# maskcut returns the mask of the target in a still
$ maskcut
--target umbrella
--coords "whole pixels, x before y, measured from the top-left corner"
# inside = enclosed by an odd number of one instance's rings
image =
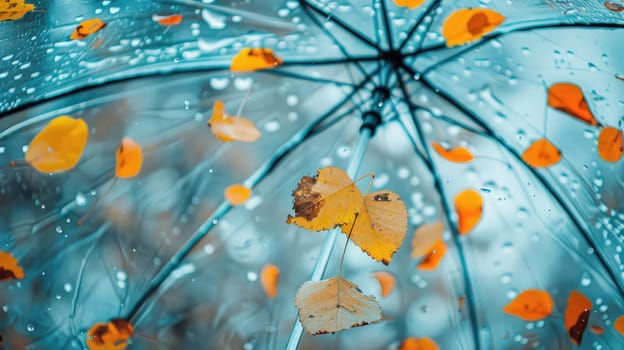
[[[98,348],[168,349],[173,348],[393,348],[436,344],[442,349],[619,349],[623,341],[624,288],[621,135],[622,108],[621,5],[618,1],[363,1],[101,1],[9,2],[0,6],[0,122],[2,275],[0,333],[7,349],[67,349]],[[312,233],[286,223],[299,180],[329,166],[345,169],[352,179],[372,171],[376,175],[357,182],[363,192],[390,189],[405,201],[409,225],[404,243],[387,266],[374,261],[349,242],[343,264],[339,261],[347,238],[338,231]],[[340,263],[342,275],[379,302],[384,317],[377,323],[326,335],[308,336],[297,319],[294,297],[303,282],[336,275]],[[230,119],[256,126],[239,141],[223,142],[233,134],[214,134],[225,111],[247,119]],[[37,138],[66,148],[58,163],[48,162]],[[229,68],[241,53],[252,58],[238,72]],[[237,183],[230,195],[243,197],[236,206],[223,193]]]

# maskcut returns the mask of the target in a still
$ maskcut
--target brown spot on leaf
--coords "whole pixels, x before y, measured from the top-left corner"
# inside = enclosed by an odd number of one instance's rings
[[[569,334],[571,338],[575,341],[577,345],[581,344],[583,334],[587,326],[591,310],[585,310],[579,315],[578,319],[575,324],[569,330]]]
[[[4,267],[0,267],[0,281],[5,280],[16,279],[16,277],[13,271],[5,269]]]
[[[479,13],[474,14],[467,23],[467,29],[470,34],[474,35],[478,35],[482,33],[484,29],[488,24],[488,19],[487,15],[481,12],[477,12]]]
[[[106,334],[108,333],[108,325],[103,324],[97,327],[93,332],[91,336],[92,340],[97,344],[101,345],[105,343],[102,337]]]
[[[388,202],[390,201],[389,194],[390,193],[382,193],[374,196],[374,200],[377,201],[383,201]]]
[[[324,201],[321,197],[321,194],[317,192],[313,192],[312,188],[316,183],[317,179],[314,177],[304,176],[298,184],[298,187],[293,192],[294,201],[293,202],[293,207],[296,217],[302,217],[309,221],[313,220],[317,216]],[[288,223],[295,218],[289,215],[287,221]]]

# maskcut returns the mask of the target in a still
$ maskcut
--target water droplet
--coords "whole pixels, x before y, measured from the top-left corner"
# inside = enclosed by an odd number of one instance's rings
[[[229,83],[229,79],[226,77],[222,77],[224,78],[211,78],[210,81],[210,85],[213,89],[217,90],[221,90],[225,89],[228,85]]]
[[[83,193],[79,192],[78,192],[75,197],[75,201],[77,205],[82,207],[86,205],[87,201],[86,197]]]
[[[585,286],[589,286],[591,283],[592,282],[590,277],[587,273],[583,273],[581,280],[581,285],[587,287]]]
[[[65,283],[64,286],[64,291],[68,293],[70,293],[72,290],[72,285],[69,283]]]
[[[299,100],[298,101],[298,97],[294,95],[289,95],[286,100],[287,105],[292,107],[293,106],[297,105]]]
[[[63,230],[61,226],[56,226],[55,231],[60,234],[61,233],[63,233]]]
[[[206,244],[203,248],[204,252],[208,255],[214,254],[215,248],[214,246],[210,244]]]
[[[251,87],[253,83],[253,79],[249,78],[236,78],[234,81],[234,85],[237,90],[242,91],[246,91]]]
[[[33,332],[35,330],[35,326],[33,324],[29,323],[28,325],[27,323],[27,331],[29,332]]]
[[[522,50],[522,54],[526,56],[528,56],[531,52],[529,48],[527,47],[523,47]]]
[[[406,167],[400,167],[397,172],[397,176],[401,179],[406,179],[408,178],[410,173],[409,169],[405,168]]]
[[[258,277],[258,274],[250,271],[250,272],[247,273],[247,277],[248,281],[253,282],[257,281]]]
[[[273,120],[268,122],[264,125],[264,129],[268,132],[275,132],[279,130],[280,129],[280,125],[279,121],[275,120]]]
[[[121,9],[118,7],[110,7],[109,10],[110,14],[117,14]]]
[[[501,274],[500,281],[501,283],[506,284],[510,283],[512,278],[512,275],[510,273],[506,273],[502,275]]]

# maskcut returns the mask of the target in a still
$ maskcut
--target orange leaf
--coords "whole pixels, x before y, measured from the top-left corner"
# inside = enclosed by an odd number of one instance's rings
[[[606,161],[612,162],[616,162],[620,160],[623,154],[624,149],[623,144],[623,135],[622,130],[612,127],[604,127],[601,131],[598,140],[598,153],[601,158]]]
[[[461,9],[452,13],[445,21],[442,28],[442,34],[446,41],[446,46],[451,47],[461,45],[477,40],[491,32],[501,24],[506,18],[494,10],[486,9]]]
[[[241,184],[235,184],[225,188],[224,195],[226,199],[230,204],[235,206],[240,205],[244,203],[248,200],[252,193],[251,189]]]
[[[295,305],[299,310],[298,315],[303,326],[308,333],[314,335],[330,333],[345,329],[376,323],[381,319],[381,307],[373,296],[363,295],[357,285],[341,277],[334,277],[324,280],[304,283],[296,293]]]
[[[342,225],[342,231],[346,236],[351,232],[350,237],[351,241],[372,258],[387,265],[389,264],[394,254],[401,246],[407,231],[407,210],[404,203],[397,194],[389,191],[378,191],[367,195],[357,217],[354,222],[349,222]]]
[[[426,271],[431,271],[437,268],[441,262],[445,255],[447,251],[446,245],[442,239],[438,239],[435,244],[430,251],[420,263],[417,267],[418,269]]]
[[[159,16],[155,15],[151,18],[159,24],[163,26],[175,26],[181,23],[183,16],[178,14],[172,14],[174,15],[164,16]]]
[[[35,136],[29,145],[25,156],[25,160],[38,171],[45,173],[50,173],[66,171],[75,167],[79,161],[86,146],[88,135],[88,128],[86,123],[81,119],[74,119],[68,116],[61,116],[51,120],[46,127]]]
[[[270,298],[275,298],[277,294],[278,290],[278,286],[280,271],[278,267],[272,264],[266,264],[263,268],[261,272],[260,279],[261,284],[266,294]]]
[[[624,315],[622,315],[618,317],[613,324],[615,330],[623,336],[624,336]]]
[[[298,186],[293,192],[293,208],[295,212],[295,216],[288,215],[287,223],[294,224],[307,229],[315,231],[327,230],[343,224],[352,223],[356,213],[360,211],[364,201],[363,195],[346,173],[342,169],[334,167],[328,167],[317,170],[315,177],[305,176],[299,181]]]
[[[604,334],[604,328],[598,325],[593,325],[590,327],[590,331],[595,334],[597,335],[601,335]]]
[[[454,202],[457,214],[458,214],[458,230],[459,234],[467,234],[477,225],[481,218],[483,209],[483,201],[481,195],[476,191],[469,189],[470,190],[465,190],[457,195]]]
[[[124,350],[128,345],[127,341],[132,337],[134,330],[130,322],[124,319],[113,319],[107,323],[96,323],[88,330],[86,338],[87,345],[90,350]]]
[[[411,258],[414,259],[419,258],[428,254],[442,237],[444,230],[444,223],[437,221],[438,222],[424,224],[418,227],[414,234],[414,237],[412,241],[412,247]]]
[[[503,308],[503,311],[526,321],[537,321],[547,317],[551,314],[554,306],[553,300],[549,293],[543,290],[533,289],[529,289],[522,292],[513,300]]]
[[[274,68],[282,64],[282,60],[274,55],[273,50],[266,48],[243,48],[233,59],[230,68],[230,72],[250,72],[265,69]]]
[[[211,119],[207,122],[213,134],[222,141],[227,142],[235,141],[246,142],[254,142],[260,137],[261,133],[250,120],[239,116],[230,116],[226,114],[224,102],[217,100],[214,105]]]
[[[438,143],[432,141],[432,146],[441,157],[449,161],[459,163],[465,163],[474,160],[474,155],[465,147],[459,147],[448,149],[444,148]]]
[[[391,273],[383,271],[373,272],[373,276],[374,276],[378,282],[381,288],[381,294],[382,298],[385,298],[391,294],[395,286],[396,282],[395,277]]]
[[[599,124],[589,109],[588,105],[581,89],[579,86],[571,83],[556,83],[548,88],[548,106],[566,113],[584,122],[595,126]]]
[[[20,19],[26,14],[31,11],[35,9],[35,5],[31,4],[27,4],[22,0],[5,0],[0,2],[0,21],[11,21]]]
[[[132,139],[124,137],[116,153],[116,172],[115,176],[119,178],[131,178],[136,176],[141,170],[143,160],[141,147]]]
[[[624,5],[619,4],[614,2],[606,1],[605,0],[604,5],[608,10],[615,12],[620,12],[624,11]]]
[[[411,10],[421,5],[426,1],[424,0],[394,0],[394,3],[399,7],[406,7]]]
[[[583,334],[588,324],[589,319],[592,307],[593,306],[590,300],[578,291],[572,291],[569,296],[567,306],[564,315],[564,320],[565,328],[568,332],[568,334],[575,345],[579,346],[581,343]]]
[[[89,19],[84,21],[79,24],[73,32],[70,37],[71,40],[81,40],[94,33],[104,28],[107,24],[98,18]]]
[[[398,350],[438,350],[439,348],[436,342],[431,339],[427,337],[417,338],[413,338],[411,337],[404,340],[402,344],[399,346]]]
[[[526,163],[535,168],[552,166],[560,161],[562,156],[561,152],[549,141],[544,138],[534,142],[526,149],[522,155],[522,158]]]
[[[0,251],[0,281],[15,279],[23,279],[25,275],[22,269],[19,265],[17,259],[14,258],[12,254],[8,253],[9,252]]]

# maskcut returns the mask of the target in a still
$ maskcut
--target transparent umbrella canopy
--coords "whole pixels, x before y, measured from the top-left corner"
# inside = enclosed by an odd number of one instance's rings
[[[624,314],[624,266],[622,259],[624,187],[623,160],[604,161],[598,145],[604,127],[621,128],[624,103],[622,3],[583,0],[514,2],[427,0],[410,10],[397,0],[201,1],[32,1],[36,9],[13,21],[0,21],[0,249],[17,259],[25,278],[0,281],[0,331],[5,349],[85,349],[88,329],[97,323],[120,318],[129,320],[134,329],[128,349],[271,349],[275,348],[396,349],[408,338],[430,337],[442,349],[621,349],[624,339],[616,320]],[[375,171],[372,190],[386,188],[398,193],[408,206],[409,226],[405,241],[388,266],[370,260],[358,247],[348,244],[342,274],[380,302],[384,317],[379,323],[322,336],[307,336],[298,322],[293,297],[304,282],[336,274],[346,237],[335,232],[308,232],[285,222],[292,209],[292,192],[300,178],[328,165],[344,168],[352,178]],[[63,115],[82,118],[88,126],[88,143],[76,168],[64,172],[42,173],[23,162],[29,143],[53,118]],[[504,22],[477,40],[449,48],[441,30],[446,19],[459,9],[491,9],[504,16]],[[232,113],[244,103],[243,113],[262,133],[255,143],[221,142],[206,125],[217,99]],[[418,227],[441,222],[447,252],[435,270],[425,270],[411,255],[411,242]],[[524,290],[545,290],[553,298],[553,313],[529,322],[502,310]],[[577,86],[596,123],[572,117],[569,110],[549,106],[549,88],[562,82]],[[278,68],[232,74],[231,59],[245,47],[269,48],[284,61]],[[136,178],[115,180],[115,152],[124,136],[132,138],[143,147],[143,166]],[[453,203],[457,195],[470,188],[483,199],[481,220],[468,234],[459,234],[459,216]],[[571,292],[583,294],[592,304],[576,322],[586,328],[578,346],[565,320]],[[545,167],[533,167],[522,154],[540,138],[557,147],[562,159]],[[260,283],[261,268],[270,263],[281,269],[277,297],[268,298]],[[224,199],[224,189],[239,182],[252,189],[252,197],[236,207]],[[450,162],[432,143],[448,148],[465,147],[475,156],[469,163]],[[96,17],[107,24],[81,40],[69,40],[77,26]],[[397,286],[384,298],[374,272],[390,272]],[[180,15],[179,23],[161,23],[169,15]]]

